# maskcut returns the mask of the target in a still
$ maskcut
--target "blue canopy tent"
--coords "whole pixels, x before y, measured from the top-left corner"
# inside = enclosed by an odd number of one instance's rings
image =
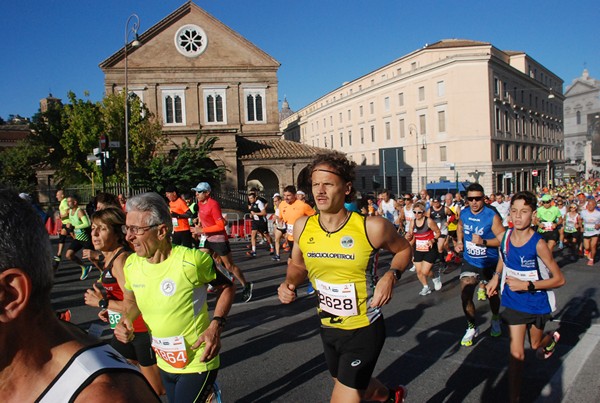
[[[463,182],[447,181],[439,181],[441,182],[429,183],[427,184],[426,189],[428,193],[431,197],[443,197],[446,193],[451,193],[454,195],[457,191],[457,186],[459,192],[464,195],[466,193],[466,189],[471,183],[467,181]]]

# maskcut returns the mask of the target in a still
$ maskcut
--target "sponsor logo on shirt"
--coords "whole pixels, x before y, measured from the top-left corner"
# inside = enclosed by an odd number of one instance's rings
[[[176,290],[176,286],[174,281],[170,279],[165,279],[160,283],[161,292],[166,296],[168,297],[173,296]]]
[[[352,248],[354,244],[354,241],[352,237],[350,236],[345,236],[341,238],[340,245],[344,248]]]

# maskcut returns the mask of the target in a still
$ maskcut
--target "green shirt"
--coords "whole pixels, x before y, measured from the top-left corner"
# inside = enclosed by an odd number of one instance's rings
[[[163,339],[183,335],[187,357],[187,364],[182,368],[175,368],[159,354],[157,354],[157,364],[163,370],[170,373],[195,373],[219,368],[220,360],[218,356],[207,362],[199,362],[204,348],[204,344],[194,351],[191,347],[210,324],[206,301],[207,297],[206,284],[216,278],[214,263],[210,255],[195,249],[174,245],[169,257],[162,262],[155,264],[149,263],[146,258],[133,254],[127,259],[124,269],[126,289],[133,292],[145,322],[153,339]]]
[[[90,227],[90,223],[86,213],[78,206],[73,214],[69,210],[69,220],[74,229],[75,239],[85,242],[90,240],[90,234],[87,229]],[[79,211],[83,211],[84,214],[81,218],[79,215]]]
[[[539,232],[547,232],[548,230],[544,228],[544,223],[557,223],[558,219],[562,217],[560,210],[555,206],[551,206],[550,208],[540,207],[537,210],[537,215],[539,222]]]
[[[63,198],[59,205],[59,211],[61,215],[61,220],[63,224],[69,224],[70,222],[69,218],[62,218],[63,215],[68,215],[69,209],[67,198]]]

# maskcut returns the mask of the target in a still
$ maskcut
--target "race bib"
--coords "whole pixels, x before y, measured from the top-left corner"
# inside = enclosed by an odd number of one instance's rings
[[[587,232],[592,232],[596,231],[596,229],[595,225],[591,224],[593,225],[585,225],[584,227],[584,231]]]
[[[319,296],[319,308],[336,316],[354,316],[358,314],[358,310],[355,287],[354,283],[336,284],[332,284],[316,279],[316,286]]]
[[[174,228],[179,226],[178,219],[174,217],[172,217],[172,224]]]
[[[110,328],[114,329],[121,319],[122,315],[120,312],[113,311],[109,309],[108,311],[107,309]]]
[[[542,226],[545,231],[552,231],[553,229],[553,223],[551,222],[542,222]]]
[[[576,229],[574,225],[570,224],[566,224],[565,228],[565,232],[575,232]]]
[[[466,244],[467,254],[474,257],[482,257],[486,256],[487,252],[487,248],[483,246],[479,246],[470,241],[466,241]]]
[[[426,252],[430,250],[430,245],[428,240],[418,240],[417,238],[416,243],[416,250],[422,252]]]
[[[505,267],[507,271],[506,270],[506,275],[515,278],[519,280],[528,282],[529,281],[536,281],[539,279],[538,275],[537,270],[518,271],[510,268],[509,267]]]
[[[291,236],[293,235],[293,224],[286,224],[287,230],[287,234]]]
[[[152,346],[158,356],[159,356],[170,365],[175,368],[184,368],[187,364],[188,360],[187,351],[185,345],[185,341],[183,336],[172,336],[174,337],[160,338],[152,337]]]

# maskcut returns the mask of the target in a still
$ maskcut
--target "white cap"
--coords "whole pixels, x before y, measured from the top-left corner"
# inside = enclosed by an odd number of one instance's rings
[[[298,190],[296,194],[299,195],[306,195],[303,191],[299,190]]]
[[[281,195],[279,193],[275,193],[273,196],[273,200],[275,197],[280,197],[281,199]]]

